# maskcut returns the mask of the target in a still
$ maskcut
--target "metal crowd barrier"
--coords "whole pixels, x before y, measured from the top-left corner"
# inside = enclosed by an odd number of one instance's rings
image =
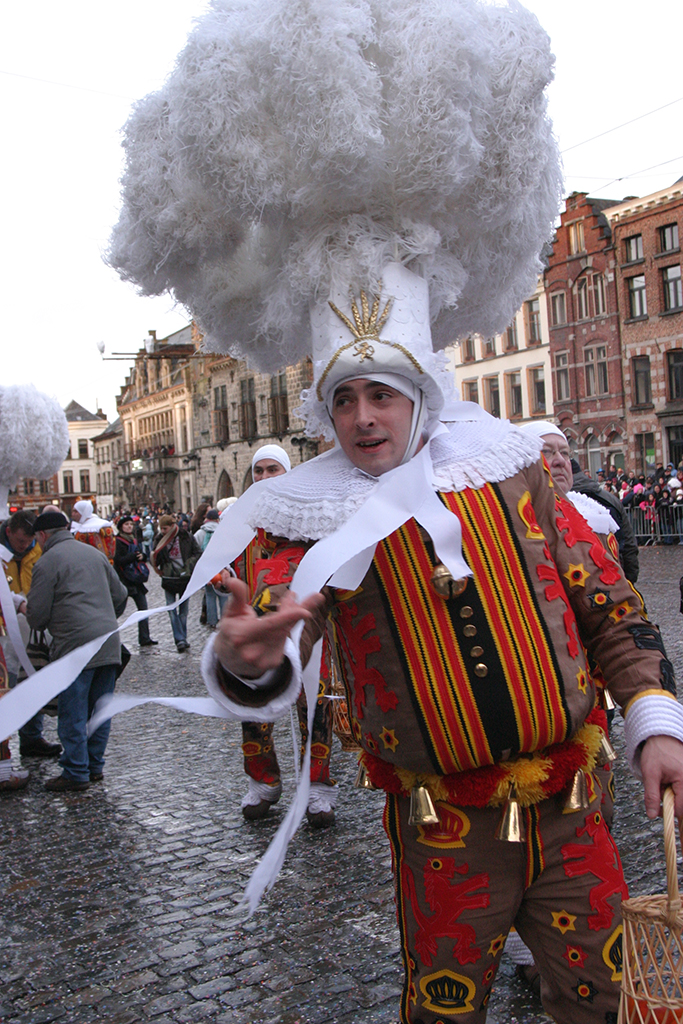
[[[683,540],[683,504],[677,504],[658,509],[641,509],[637,507],[627,506],[624,510],[633,529],[638,545],[643,546],[658,544],[677,544]]]

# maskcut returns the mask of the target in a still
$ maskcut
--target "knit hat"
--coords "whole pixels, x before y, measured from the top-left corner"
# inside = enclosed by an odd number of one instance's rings
[[[251,466],[252,472],[257,463],[264,459],[270,459],[276,462],[284,468],[287,473],[291,470],[291,461],[285,449],[278,445],[274,444],[269,444],[261,447],[257,450],[252,458]]]
[[[566,441],[566,436],[562,430],[557,426],[549,421],[541,421],[535,420],[521,425],[524,430],[531,433],[535,436],[542,437],[548,434],[556,435]]]
[[[220,514],[217,508],[210,508],[207,512],[205,517],[205,521],[218,521],[220,517]]]

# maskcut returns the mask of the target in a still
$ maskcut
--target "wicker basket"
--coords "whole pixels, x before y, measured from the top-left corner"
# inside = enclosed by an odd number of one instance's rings
[[[621,903],[624,922],[622,995],[618,1019],[619,1024],[683,1024],[683,915],[677,875],[677,851],[674,827],[674,794],[669,787],[664,792],[663,807],[664,837],[668,894],[634,897]]]

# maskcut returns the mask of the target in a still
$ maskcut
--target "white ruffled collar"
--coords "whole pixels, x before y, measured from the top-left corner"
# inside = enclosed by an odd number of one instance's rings
[[[316,541],[334,534],[361,507],[377,487],[378,479],[356,468],[338,447],[281,476],[258,485],[262,496],[249,516],[249,525],[292,540]],[[433,489],[440,491],[461,491],[468,487],[478,488],[489,482],[501,482],[539,459],[541,441],[519,429],[506,420],[499,420],[477,409],[476,418],[445,424],[445,430],[432,437],[430,443]]]

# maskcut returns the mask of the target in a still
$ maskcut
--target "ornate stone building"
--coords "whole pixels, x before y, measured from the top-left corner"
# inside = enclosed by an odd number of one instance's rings
[[[104,517],[108,517],[126,501],[119,480],[119,468],[123,458],[123,427],[119,417],[105,431],[93,438],[95,469],[95,485],[98,513]]]

